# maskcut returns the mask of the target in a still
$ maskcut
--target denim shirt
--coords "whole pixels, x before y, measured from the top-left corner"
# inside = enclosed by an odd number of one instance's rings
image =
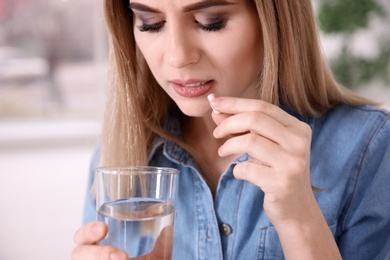
[[[299,119],[309,124],[312,129],[311,162],[311,184],[321,190],[315,192],[315,197],[341,252],[343,259],[360,260],[381,260],[390,259],[390,114],[386,111],[367,106],[360,107],[338,106],[320,117],[308,117],[294,115]],[[248,155],[243,155],[233,161],[220,178],[215,196],[211,192],[194,161],[183,149],[174,143],[157,137],[150,153],[149,165],[171,167],[180,169],[179,180],[178,197],[175,203],[177,214],[175,225],[173,259],[181,260],[198,259],[284,259],[283,251],[276,230],[267,217],[263,208],[264,193],[256,186],[249,182],[235,179],[231,172],[236,164],[249,159]],[[96,219],[94,199],[88,194],[86,199],[84,222]],[[180,135],[180,127],[177,119],[173,118],[169,121],[169,129],[172,133]],[[90,186],[93,181],[93,172],[99,156],[98,151],[91,165]]]

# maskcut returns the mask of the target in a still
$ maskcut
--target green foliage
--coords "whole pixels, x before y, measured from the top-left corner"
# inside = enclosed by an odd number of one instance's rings
[[[343,36],[343,44],[341,47],[341,52],[339,56],[331,61],[331,66],[336,78],[343,84],[350,87],[355,87],[369,82],[375,79],[380,80],[388,84],[390,83],[390,38],[378,39],[382,42],[378,56],[370,59],[359,57],[351,52],[349,45],[353,36],[357,31],[368,28],[370,19],[375,16],[385,19],[387,15],[380,3],[376,0],[318,0],[320,3],[318,13],[318,20],[321,30],[326,34],[338,34]]]
[[[332,61],[332,69],[338,81],[342,83],[346,86],[350,86],[355,87],[367,83],[376,79],[381,79],[386,85],[390,84],[390,45],[386,44],[387,45],[382,46],[380,51],[381,55],[377,58],[371,60],[362,58],[352,55],[346,46],[343,47],[340,56],[336,59]]]
[[[370,14],[376,14],[382,16],[386,15],[383,10],[379,4],[374,0],[321,0],[321,3],[319,11],[318,18],[321,28],[325,33],[352,33],[359,29],[367,27],[369,22]]]

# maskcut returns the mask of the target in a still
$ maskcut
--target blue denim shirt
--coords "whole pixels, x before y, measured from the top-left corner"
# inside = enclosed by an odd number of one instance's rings
[[[381,260],[390,259],[390,116],[388,112],[367,106],[356,108],[340,106],[319,117],[310,117],[296,116],[310,125],[312,129],[311,168],[311,184],[322,191],[315,192],[315,196],[344,259],[359,260]],[[243,155],[233,162],[221,177],[214,197],[193,160],[180,146],[161,138],[156,138],[150,156],[149,165],[171,167],[180,169],[178,197],[176,202],[177,216],[175,224],[174,249],[174,259],[268,259],[285,259],[276,230],[268,219],[262,207],[264,195],[261,189],[249,182],[235,179],[231,171],[236,164],[249,159],[247,155]],[[85,209],[85,222],[96,220],[95,201],[88,193]],[[169,123],[169,130],[175,134],[180,134],[179,122],[173,118]],[[98,157],[98,152],[91,165],[90,186],[93,180],[93,173]]]

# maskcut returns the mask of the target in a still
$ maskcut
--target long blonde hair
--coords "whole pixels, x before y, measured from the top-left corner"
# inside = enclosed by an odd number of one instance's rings
[[[254,0],[262,27],[264,53],[263,70],[259,78],[259,98],[276,105],[280,102],[301,114],[314,115],[319,115],[338,104],[343,103],[351,105],[360,105],[370,102],[366,99],[359,97],[337,83],[323,57],[319,42],[314,13],[311,0]],[[147,165],[147,152],[153,138],[158,135],[168,138],[180,144],[191,153],[190,147],[166,133],[161,126],[162,121],[167,115],[172,102],[153,77],[142,55],[137,48],[133,34],[133,20],[131,11],[128,7],[128,0],[105,0],[104,4],[106,21],[110,37],[110,64],[108,93],[104,118],[101,165],[130,166]]]

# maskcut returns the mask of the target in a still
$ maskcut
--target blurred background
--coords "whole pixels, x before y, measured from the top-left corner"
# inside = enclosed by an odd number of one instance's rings
[[[99,137],[106,79],[107,41],[105,32],[100,0],[0,0],[0,172],[2,179],[0,183],[0,207],[2,212],[0,219],[0,259],[11,260],[38,259],[42,260],[57,259],[69,259],[73,246],[73,233],[81,224],[84,198],[86,191],[89,162]],[[382,103],[384,108],[390,109],[390,2],[386,0],[314,0],[324,52],[338,80],[355,91]]]
[[[99,137],[106,78],[107,43],[100,0],[0,0],[0,175],[2,179],[0,183],[0,260],[22,260],[29,259],[52,260],[70,259],[70,255],[73,248],[73,233],[81,225],[84,197],[86,192],[89,162]]]

